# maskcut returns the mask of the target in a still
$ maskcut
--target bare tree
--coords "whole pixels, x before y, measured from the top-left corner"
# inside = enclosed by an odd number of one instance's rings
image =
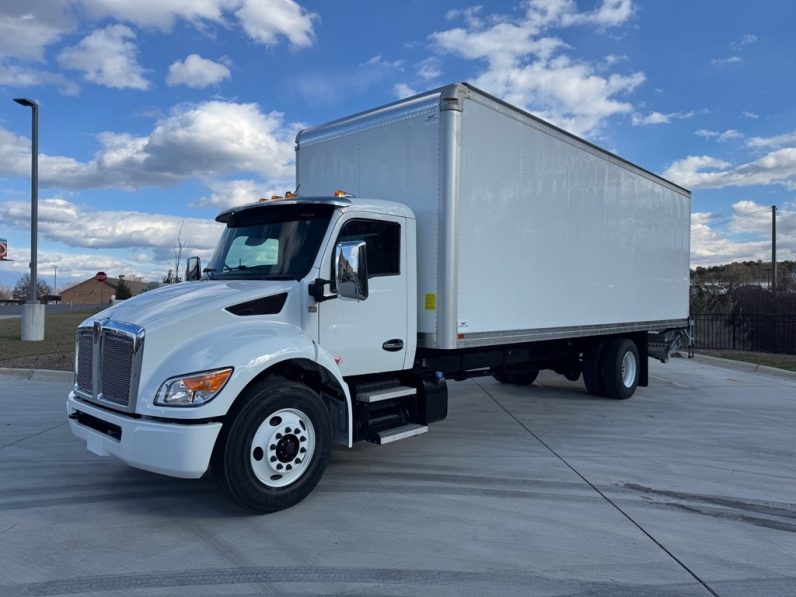
[[[17,282],[13,291],[13,296],[15,299],[28,300],[30,289],[30,274],[26,273]],[[52,293],[52,289],[47,283],[40,279],[37,279],[37,301]]]
[[[178,283],[182,281],[182,278],[179,273],[182,254],[186,241],[182,237],[182,233],[184,225],[184,219],[181,223],[178,233],[176,246],[173,249],[175,257],[175,267],[173,271],[170,269],[166,277],[163,278],[163,282],[167,284]]]

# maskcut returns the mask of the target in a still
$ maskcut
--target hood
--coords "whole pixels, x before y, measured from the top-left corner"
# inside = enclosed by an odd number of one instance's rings
[[[115,321],[130,323],[143,327],[156,327],[163,323],[172,323],[176,320],[200,317],[210,312],[216,312],[237,304],[286,292],[289,293],[298,287],[299,283],[295,281],[239,280],[202,280],[204,281],[185,282],[152,290],[127,300],[106,310],[91,319],[98,319],[109,317]]]

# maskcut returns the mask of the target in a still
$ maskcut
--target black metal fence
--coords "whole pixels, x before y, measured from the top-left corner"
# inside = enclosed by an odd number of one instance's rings
[[[788,354],[796,354],[796,315],[786,315],[736,314],[693,314],[695,349],[721,349]]]

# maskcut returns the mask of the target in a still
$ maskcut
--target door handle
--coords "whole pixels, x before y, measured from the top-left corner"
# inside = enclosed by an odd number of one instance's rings
[[[404,346],[403,340],[399,339],[391,339],[383,343],[382,348],[386,351],[392,352],[396,352],[402,350]]]

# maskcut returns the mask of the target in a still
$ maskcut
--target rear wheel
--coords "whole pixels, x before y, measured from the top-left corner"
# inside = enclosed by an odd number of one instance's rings
[[[586,349],[583,354],[582,373],[585,387],[590,394],[601,397],[606,396],[606,388],[603,380],[602,359],[604,344],[600,342],[593,345]]]
[[[500,383],[524,386],[531,385],[537,377],[539,372],[538,370],[516,371],[510,371],[498,370],[493,373],[493,377]]]
[[[304,499],[318,483],[327,465],[331,442],[328,412],[318,396],[306,386],[275,376],[251,387],[240,396],[241,406],[233,413],[231,421],[225,424],[213,457],[213,470],[222,487],[234,501],[251,510],[259,512],[272,512],[292,506]]]
[[[628,399],[634,394],[639,380],[640,364],[638,349],[632,340],[625,338],[617,338],[610,342],[605,348],[602,358],[603,377],[607,396],[618,399]]]

